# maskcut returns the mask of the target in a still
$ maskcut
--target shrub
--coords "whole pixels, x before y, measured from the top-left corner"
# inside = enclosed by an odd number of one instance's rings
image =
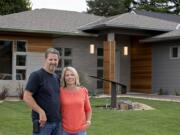
[[[0,100],[4,100],[8,95],[8,90],[10,90],[6,87],[4,86],[3,85],[2,90],[0,93]]]
[[[158,91],[158,95],[163,95],[164,93],[163,89],[161,87]]]
[[[24,93],[24,89],[23,84],[21,84],[19,83],[17,88],[16,91],[17,89],[19,99],[22,100],[23,98]]]
[[[175,90],[175,94],[176,96],[180,96],[180,93],[179,92]]]

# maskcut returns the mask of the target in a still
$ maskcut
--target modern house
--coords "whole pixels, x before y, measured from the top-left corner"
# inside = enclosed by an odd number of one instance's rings
[[[165,93],[172,94],[179,92],[180,94],[180,67],[180,30],[178,30],[180,26],[180,16],[155,13],[138,11],[134,11],[127,13],[107,18],[83,13],[68,11],[45,9],[37,9],[35,10],[6,15],[0,17],[0,56],[0,87],[8,87],[12,96],[17,94],[16,90],[19,84],[25,84],[31,72],[41,67],[44,59],[44,51],[50,47],[55,47],[61,52],[61,60],[56,73],[60,73],[63,67],[70,65],[74,66],[79,71],[81,76],[88,80],[88,84],[87,86],[91,91],[96,92],[101,89],[106,93],[110,93],[111,89],[111,83],[105,82],[88,77],[88,75],[92,75],[115,81],[127,85],[128,91],[135,92],[152,93],[156,93],[161,89],[163,89]]]

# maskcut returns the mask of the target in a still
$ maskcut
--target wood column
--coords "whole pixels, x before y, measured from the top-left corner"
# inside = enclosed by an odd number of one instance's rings
[[[105,79],[115,81],[115,41],[105,41],[104,44],[104,62],[103,60],[104,68],[103,66],[104,70],[104,77]],[[104,82],[103,85],[104,93],[106,94],[110,94],[111,90],[111,84],[108,82]]]

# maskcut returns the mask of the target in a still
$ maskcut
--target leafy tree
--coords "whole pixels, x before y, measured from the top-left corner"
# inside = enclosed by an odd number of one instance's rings
[[[89,8],[87,10],[88,13],[90,13],[101,16],[110,16],[120,14],[126,12],[130,10],[129,5],[130,5],[132,0],[86,0],[87,4]]]
[[[134,9],[138,9],[143,10],[141,9],[148,11],[161,12],[166,13],[170,13],[179,15],[180,13],[180,0],[133,0],[132,3],[133,3],[133,7]]]
[[[136,9],[149,11],[166,13],[170,13],[180,15],[180,0],[86,0],[88,7],[87,12],[90,13],[101,16],[111,16],[124,13],[125,12],[133,10],[131,9]]]
[[[0,15],[4,15],[14,13],[20,12],[24,11],[31,10],[32,6],[31,8],[31,4],[30,0],[0,0],[0,8],[1,6],[0,11]]]

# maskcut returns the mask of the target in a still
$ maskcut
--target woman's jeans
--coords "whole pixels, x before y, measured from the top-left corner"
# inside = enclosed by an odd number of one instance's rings
[[[40,128],[40,132],[38,133],[33,133],[33,135],[62,135],[62,132],[61,123],[57,122],[53,122],[49,123],[47,122],[43,128]]]
[[[86,135],[86,131],[82,131],[75,133],[71,134],[73,133],[69,133],[63,130],[63,134],[61,135]]]

